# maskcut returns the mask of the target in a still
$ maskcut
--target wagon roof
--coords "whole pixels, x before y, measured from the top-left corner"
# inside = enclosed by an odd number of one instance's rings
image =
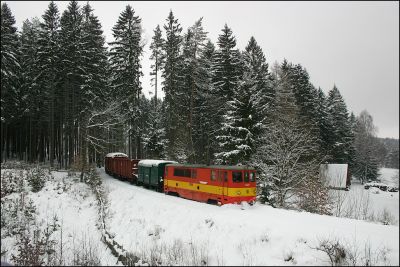
[[[143,166],[147,167],[156,166],[163,163],[177,163],[176,161],[160,160],[156,160],[147,159],[143,160],[140,160],[138,164],[139,166]]]
[[[129,157],[125,154],[120,152],[112,152],[114,153],[109,153],[105,156],[108,157],[112,157],[110,158],[119,157]]]
[[[239,166],[235,166],[217,165],[213,165],[195,164],[171,164],[167,166],[171,166],[178,167],[197,168],[201,168],[216,169],[235,170],[255,170],[254,168],[244,165]]]

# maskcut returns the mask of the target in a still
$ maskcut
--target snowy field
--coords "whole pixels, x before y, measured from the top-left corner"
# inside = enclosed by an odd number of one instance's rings
[[[82,246],[91,247],[97,254],[102,265],[115,265],[116,260],[107,247],[100,241],[101,235],[96,226],[98,219],[98,211],[96,205],[96,200],[87,184],[78,182],[67,176],[67,172],[52,172],[54,180],[46,182],[45,187],[37,193],[27,192],[26,199],[32,199],[36,207],[38,218],[38,223],[43,227],[48,223],[52,223],[53,217],[57,216],[59,223],[62,227],[62,231],[57,231],[52,238],[59,239],[62,234],[63,244],[62,248],[65,260],[64,265],[73,265],[72,259],[74,254],[78,251],[82,252]],[[15,242],[14,238],[8,237],[1,240],[2,249],[8,249],[6,255],[2,256],[1,260],[9,262],[11,253],[16,253]],[[6,197],[9,198],[16,198],[18,194],[14,193]],[[56,249],[62,249],[58,245]]]
[[[347,217],[372,221],[379,221],[384,219],[388,219],[390,224],[399,225],[399,192],[395,192],[383,191],[374,187],[365,190],[364,187],[357,179],[353,178],[351,186],[349,191],[335,190],[330,190],[330,193],[336,200],[334,208],[334,215],[341,217]],[[398,169],[381,168],[379,178],[381,182],[390,186],[397,186],[398,188],[399,180]]]
[[[168,252],[152,257],[159,257],[165,262],[166,258],[171,257],[171,251],[183,251],[183,264],[201,264],[201,258],[209,265],[331,265],[327,254],[315,249],[322,240],[337,240],[346,247],[351,253],[360,255],[357,264],[362,265],[365,251],[369,250],[375,253],[371,262],[380,265],[384,264],[399,265],[399,227],[351,219],[278,209],[259,204],[252,206],[225,205],[220,207],[162,194],[115,179],[105,174],[103,169],[99,169],[109,195],[111,215],[110,229],[115,235],[115,240],[123,245],[125,249],[141,254],[163,250]]]
[[[110,214],[107,219],[108,229],[123,248],[151,264],[198,265],[331,265],[328,255],[324,252],[317,249],[323,241],[338,242],[346,250],[347,264],[364,265],[368,260],[371,265],[399,265],[398,193],[382,192],[376,194],[353,182],[350,192],[340,191],[348,195],[344,207],[352,203],[351,199],[356,199],[360,202],[359,194],[369,195],[369,210],[378,211],[385,207],[393,213],[397,221],[394,225],[383,225],[378,219],[374,222],[279,209],[257,203],[253,206],[227,205],[220,207],[162,194],[118,180],[108,175],[102,169],[98,169],[108,196]],[[33,199],[38,212],[39,221],[44,225],[56,214],[62,225],[65,257],[71,259],[78,246],[83,242],[92,246],[100,257],[101,265],[121,265],[106,246],[100,241],[101,235],[98,227],[98,211],[95,198],[86,184],[75,181],[64,172],[52,172],[54,180],[48,181],[43,189],[37,193],[28,192],[27,197]],[[15,238],[8,237],[1,240],[2,249],[8,250],[1,260],[10,262],[10,255],[15,249]],[[382,180],[389,179],[394,172],[388,169],[382,172]],[[15,197],[15,193],[6,197]],[[54,234],[61,235],[60,230]]]

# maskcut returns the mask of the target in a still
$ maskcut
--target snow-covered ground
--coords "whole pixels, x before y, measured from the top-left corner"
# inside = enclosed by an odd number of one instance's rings
[[[334,215],[342,217],[347,217],[375,221],[381,221],[388,218],[390,224],[399,225],[399,192],[395,192],[383,191],[375,187],[370,187],[369,189],[365,189],[358,179],[353,178],[349,191],[335,190],[330,190],[330,193],[335,200],[334,211]],[[379,178],[383,184],[391,186],[398,186],[399,178],[398,173],[398,169],[381,168]]]
[[[378,220],[374,222],[279,209],[257,203],[253,206],[227,205],[220,207],[184,199],[159,193],[118,180],[108,175],[102,169],[98,169],[108,196],[110,214],[107,218],[108,229],[117,241],[124,249],[153,264],[206,265],[331,265],[328,254],[316,249],[323,241],[338,242],[345,248],[348,262],[354,255],[353,264],[365,265],[368,258],[371,265],[399,265],[399,227],[398,221],[399,193],[381,192],[375,195],[374,190],[366,190],[354,181],[349,192],[339,191],[347,195],[342,206],[346,207],[358,201],[358,207],[369,196],[368,210],[377,211],[387,208],[396,217],[397,223],[393,225],[384,225]],[[38,219],[44,224],[56,214],[63,227],[64,253],[67,258],[71,259],[73,252],[83,241],[90,242],[97,251],[102,265],[121,265],[100,240],[101,234],[97,227],[98,219],[98,211],[95,198],[86,184],[75,181],[64,172],[52,172],[54,180],[48,181],[43,189],[37,193],[28,192],[27,197],[33,200],[38,212]],[[2,249],[7,247],[8,251],[1,259],[10,262],[10,255],[15,249],[13,238],[8,237],[1,240]],[[381,178],[383,182],[394,176],[395,170],[383,169]],[[60,230],[54,234],[60,235]],[[13,197],[15,193],[6,197]]]
[[[337,240],[348,249],[349,254],[358,254],[358,265],[365,265],[365,252],[370,248],[372,253],[371,264],[399,265],[399,227],[394,225],[385,225],[352,219],[318,215],[309,213],[277,209],[257,203],[253,206],[225,205],[220,207],[166,195],[132,185],[127,182],[120,181],[105,174],[103,169],[99,169],[109,196],[111,214],[109,222],[110,229],[115,235],[115,239],[127,250],[143,256],[153,253],[154,258],[160,258],[163,262],[174,259],[178,250],[183,253],[181,264],[201,264],[201,260],[196,261],[196,257],[211,265],[331,265],[326,253],[314,249],[324,240]],[[390,199],[398,204],[398,200]]]
[[[44,188],[37,193],[27,192],[26,199],[32,199],[36,207],[38,223],[44,226],[48,223],[51,223],[54,216],[57,216],[59,223],[62,227],[63,248],[62,248],[66,265],[72,265],[74,251],[82,251],[82,245],[89,246],[96,252],[102,265],[116,265],[116,259],[110,252],[108,248],[100,241],[101,235],[96,226],[98,219],[98,212],[96,204],[96,200],[87,184],[71,180],[75,178],[67,177],[67,172],[51,172],[55,180],[47,181]],[[11,262],[10,257],[12,253],[16,254],[15,239],[10,237],[1,240],[3,248],[9,251],[2,257],[2,261]],[[59,239],[62,231],[55,232],[52,238]],[[9,198],[14,198],[19,195],[14,193],[6,197]],[[55,249],[60,249],[60,243]]]

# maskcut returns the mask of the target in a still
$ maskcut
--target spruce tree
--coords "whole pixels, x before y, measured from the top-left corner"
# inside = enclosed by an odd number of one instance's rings
[[[268,71],[268,65],[265,60],[265,56],[253,37],[252,36],[243,54],[243,67],[242,65],[243,77],[234,93],[233,101],[228,102],[228,109],[223,121],[222,134],[217,137],[221,147],[222,151],[216,154],[217,159],[221,162],[233,164],[248,162],[251,156],[254,152],[255,146],[259,139],[262,132],[266,126],[267,109],[272,109],[273,97],[273,92],[270,75]]]
[[[64,137],[66,141],[65,140],[64,154],[65,166],[68,166],[73,163],[75,158],[77,149],[79,145],[77,141],[78,139],[78,129],[80,110],[79,102],[82,96],[81,86],[82,86],[84,78],[84,63],[82,59],[82,54],[84,50],[82,39],[82,14],[77,2],[78,1],[71,1],[61,17],[60,45],[61,49],[61,70],[62,75],[61,80],[63,93],[62,98],[64,101],[62,114],[65,127]]]
[[[325,159],[327,161],[331,161],[332,157],[330,151],[332,147],[332,130],[333,132],[332,118],[328,110],[328,106],[327,99],[324,93],[320,87],[317,91],[316,112],[318,114],[317,118],[317,122],[319,130],[321,143],[321,154]]]
[[[106,105],[105,98],[108,94],[107,89],[107,63],[107,52],[104,45],[105,41],[99,20],[93,13],[94,12],[88,2],[83,8],[82,29],[82,43],[83,49],[82,54],[84,75],[81,88],[82,94],[80,101],[81,110],[80,117],[80,124],[81,128],[80,135],[80,156],[82,160],[82,176],[86,169],[89,157],[93,158],[95,152],[99,147],[99,142],[94,142],[97,140],[104,140],[102,133],[97,127],[89,127],[90,119],[90,111]],[[87,155],[89,151],[92,155]]]
[[[194,118],[196,117],[198,93],[200,87],[204,87],[207,82],[207,76],[200,65],[200,57],[204,48],[207,34],[204,30],[202,24],[202,18],[198,19],[194,25],[190,27],[184,37],[183,50],[183,67],[182,72],[184,76],[184,85],[178,97],[178,104],[183,116],[183,122],[182,127],[187,131],[186,150],[185,154],[187,154],[189,162],[195,162],[197,156],[194,147],[194,140],[193,131],[198,127]]]
[[[217,45],[218,43],[218,49],[215,54],[215,59],[213,68],[214,74],[214,86],[219,95],[223,100],[227,101],[231,100],[235,89],[237,88],[241,74],[240,71],[240,52],[235,48],[236,44],[236,40],[233,34],[231,29],[225,24],[221,34],[219,35]]]
[[[213,75],[212,68],[215,51],[215,46],[209,39],[203,49],[199,58],[198,63],[197,74],[200,82],[197,88],[197,96],[195,99],[194,106],[193,123],[195,126],[193,129],[193,137],[196,160],[195,158],[196,163],[201,163],[210,164],[213,160],[213,155],[216,149],[217,143],[215,136],[216,136],[216,129],[220,128],[219,120],[220,114],[220,103],[217,96],[215,98],[215,89],[213,86]]]
[[[23,132],[27,136],[28,144],[28,160],[31,161],[35,160],[37,156],[36,149],[33,148],[39,136],[39,129],[46,128],[47,117],[46,119],[47,104],[45,100],[47,96],[46,87],[42,86],[40,74],[41,65],[39,59],[39,43],[40,24],[39,19],[35,18],[30,21],[26,19],[23,23],[20,39],[21,45],[21,93],[24,99],[29,99],[29,101],[24,101],[24,122],[26,122],[26,127]]]
[[[182,44],[182,38],[181,33],[182,29],[179,22],[174,16],[171,10],[164,26],[164,29],[166,33],[166,37],[163,50],[163,61],[164,61],[162,77],[163,77],[162,87],[165,94],[164,102],[165,114],[163,123],[166,131],[166,137],[168,141],[167,150],[168,157],[172,159],[177,159],[177,155],[182,153],[185,148],[177,143],[178,137],[185,130],[179,127],[180,122],[181,124],[182,118],[179,109],[178,102],[178,98],[183,85],[183,78],[180,72],[183,63],[182,60],[182,56],[180,52]]]
[[[232,100],[228,102],[228,109],[226,113],[223,117],[224,119],[222,125],[221,134],[216,137],[222,151],[215,154],[218,163],[226,164],[230,165],[243,164],[248,162],[253,151],[255,142],[255,137],[259,135],[261,128],[261,124],[256,119],[256,114],[257,112],[254,104],[254,100],[251,89],[254,87],[254,81],[248,73],[245,73],[243,79],[240,83],[239,88],[235,90],[235,94]]]
[[[3,161],[3,153],[7,159],[10,155],[10,145],[7,140],[9,130],[8,126],[17,115],[15,112],[15,105],[17,102],[19,86],[19,81],[18,77],[20,69],[17,30],[15,26],[15,19],[10,9],[6,3],[2,3],[1,6],[1,124],[1,145],[2,149],[1,158]]]
[[[39,57],[40,75],[40,83],[43,88],[46,88],[46,104],[48,107],[49,135],[50,135],[49,142],[49,156],[51,166],[53,166],[55,156],[56,138],[56,134],[61,134],[61,130],[63,127],[61,124],[61,116],[63,104],[62,96],[60,88],[60,62],[61,58],[60,51],[60,18],[58,9],[54,1],[51,1],[47,9],[42,17],[43,21],[40,25],[41,29],[39,39],[39,49],[38,53]],[[60,165],[63,161],[61,159],[62,155],[60,154],[62,141],[59,140],[57,145],[58,149],[58,160]]]
[[[156,29],[153,30],[154,34],[152,38],[152,41],[150,45],[151,53],[150,60],[153,60],[153,64],[151,66],[152,70],[149,74],[154,77],[151,78],[152,85],[155,87],[154,100],[154,106],[156,107],[157,103],[158,103],[157,99],[158,87],[158,82],[159,72],[163,63],[163,55],[162,57],[163,49],[162,51],[164,41],[162,38],[162,33],[159,25],[157,25]]]
[[[142,35],[141,20],[136,14],[131,6],[127,5],[125,9],[121,14],[117,22],[113,28],[113,34],[115,41],[110,43],[111,47],[110,54],[110,62],[113,76],[112,80],[113,92],[115,97],[120,99],[123,110],[128,110],[129,114],[128,129],[125,130],[128,132],[128,155],[131,157],[140,158],[140,139],[138,126],[139,106],[139,99],[141,91],[140,77],[142,76],[140,58],[143,52],[141,33]]]
[[[256,41],[254,37],[251,37],[243,53],[243,57],[245,64],[245,71],[249,73],[251,77],[255,82],[255,87],[252,89],[255,100],[255,104],[257,109],[260,121],[264,122],[267,118],[268,114],[272,113],[274,106],[275,91],[274,90],[272,80],[272,76],[268,70],[268,64],[266,60],[265,56],[261,48]]]
[[[346,105],[344,100],[336,86],[334,86],[332,90],[329,91],[327,102],[328,102],[328,110],[332,119],[332,130],[331,134],[332,140],[331,149],[332,159],[331,163],[349,163],[351,160],[350,156],[351,156],[350,150],[351,144],[351,130],[349,122],[349,117]]]

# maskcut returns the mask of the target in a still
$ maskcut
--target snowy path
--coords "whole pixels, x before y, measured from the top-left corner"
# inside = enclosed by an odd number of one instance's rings
[[[166,195],[132,185],[127,182],[120,181],[105,174],[103,167],[99,171],[109,194],[111,217],[109,225],[111,232],[115,233],[115,240],[124,246],[128,251],[145,252],[157,247],[171,247],[173,243],[181,243],[185,246],[196,246],[202,253],[207,255],[209,265],[329,265],[329,260],[326,254],[310,248],[317,246],[319,240],[326,238],[332,239],[337,238],[343,243],[363,251],[366,243],[371,245],[372,251],[377,251],[385,248],[390,249],[387,256],[391,265],[399,265],[399,226],[388,226],[357,220],[318,215],[309,213],[277,209],[259,204],[243,209],[236,205],[225,205],[221,207],[206,204]]]

